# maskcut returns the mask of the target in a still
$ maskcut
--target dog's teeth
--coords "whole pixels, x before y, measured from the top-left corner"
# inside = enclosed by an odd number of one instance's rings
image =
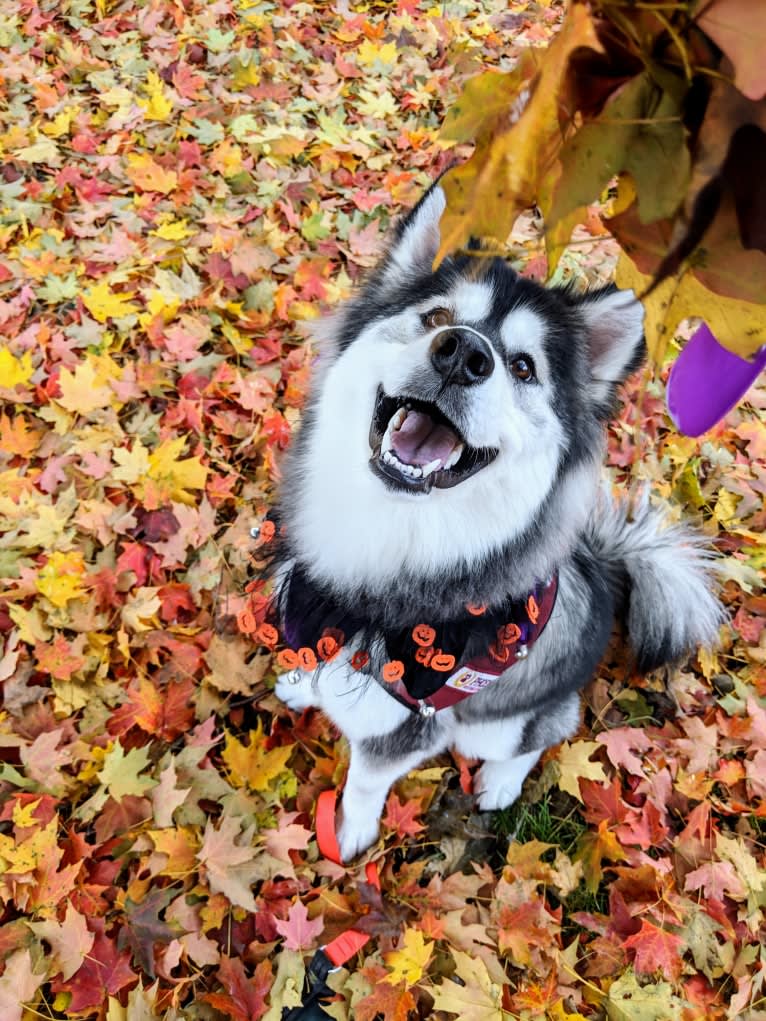
[[[382,459],[387,463],[391,464],[395,463],[395,459],[390,450],[385,450],[382,455]]]
[[[401,407],[392,418],[389,423],[389,428],[394,431],[399,429],[407,416],[408,412],[405,407]]]
[[[444,464],[444,469],[447,470],[454,466],[460,458],[464,449],[464,444],[460,443],[453,450]]]
[[[433,472],[438,469],[442,466],[442,462],[440,458],[437,458],[422,467],[422,472],[423,476],[425,477],[429,475]]]

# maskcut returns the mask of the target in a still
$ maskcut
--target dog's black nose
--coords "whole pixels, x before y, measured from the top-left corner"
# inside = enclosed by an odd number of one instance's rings
[[[478,335],[469,331],[456,328],[439,334],[432,342],[430,350],[432,364],[438,373],[448,382],[466,386],[480,383],[491,375],[494,369],[494,357],[488,344]]]

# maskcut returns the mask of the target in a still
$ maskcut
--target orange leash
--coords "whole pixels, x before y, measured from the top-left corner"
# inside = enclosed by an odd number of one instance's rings
[[[335,789],[328,789],[320,794],[317,801],[316,818],[316,827],[317,841],[320,852],[331,861],[339,865],[343,865],[335,831],[336,802],[337,798]],[[341,934],[321,949],[336,968],[342,966],[367,944],[370,938],[368,934],[353,928]],[[380,881],[376,863],[370,862],[365,867],[366,881],[380,890]]]

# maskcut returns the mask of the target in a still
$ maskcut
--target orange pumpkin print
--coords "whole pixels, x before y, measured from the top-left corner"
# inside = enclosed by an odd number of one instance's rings
[[[539,616],[539,606],[534,596],[530,595],[527,601],[526,608],[529,619],[533,624],[537,623]]]
[[[355,670],[361,670],[369,663],[369,654],[363,650],[358,650],[352,655],[350,663],[351,667]]]
[[[335,638],[326,634],[320,638],[317,644],[317,650],[320,657],[323,661],[330,661],[336,657],[340,651],[340,646]]]
[[[245,634],[251,634],[256,630],[257,624],[255,616],[249,607],[246,607],[237,614],[237,624],[240,631]]]
[[[277,629],[273,626],[267,623],[262,623],[256,632],[255,636],[257,640],[267,647],[273,648],[279,638]]]
[[[313,650],[309,647],[301,647],[298,651],[298,664],[302,670],[310,671],[316,669],[317,665],[317,660]]]
[[[436,637],[436,632],[434,628],[426,624],[419,624],[412,630],[412,636],[413,640],[418,646],[427,647],[432,645]]]
[[[452,670],[455,665],[455,656],[438,650],[430,661],[430,667],[435,670],[441,672],[446,672]]]
[[[489,647],[488,651],[491,658],[502,664],[509,663],[513,654],[509,646],[500,646],[496,643],[492,643]]]
[[[415,660],[420,664],[427,666],[429,666],[435,651],[432,645],[426,648],[422,647],[418,648],[415,654]]]
[[[498,645],[508,645],[517,642],[521,636],[521,629],[514,623],[508,623],[498,629],[497,636]]]
[[[323,630],[321,638],[329,637],[335,640],[339,648],[342,647],[345,641],[345,635],[341,629],[328,627]]]
[[[403,677],[404,673],[404,665],[401,661],[396,660],[385,663],[382,669],[382,677],[385,682],[391,684],[395,683]]]
[[[469,603],[465,605],[468,613],[474,616],[481,616],[486,612],[487,608],[486,604],[473,604]]]
[[[291,670],[297,668],[299,664],[298,654],[293,649],[282,649],[277,656],[277,662],[279,666],[287,670]]]

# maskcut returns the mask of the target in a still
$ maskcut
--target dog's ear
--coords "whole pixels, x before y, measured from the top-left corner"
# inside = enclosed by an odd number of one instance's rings
[[[440,245],[439,222],[446,205],[446,200],[443,188],[437,182],[432,186],[398,226],[385,265],[384,274],[387,280],[406,279],[415,273],[421,273],[429,271]]]
[[[632,291],[610,287],[585,294],[576,304],[585,319],[591,380],[591,392],[594,403],[607,415],[611,414],[618,386],[642,364],[645,354],[643,331],[644,309]]]

